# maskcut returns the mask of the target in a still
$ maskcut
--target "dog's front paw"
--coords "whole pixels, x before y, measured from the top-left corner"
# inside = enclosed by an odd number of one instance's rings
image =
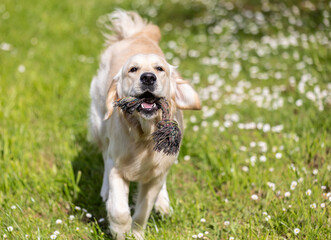
[[[125,212],[121,213],[117,212],[116,214],[113,213],[112,217],[109,217],[110,227],[111,232],[114,239],[119,240],[124,240],[126,239],[126,235],[130,233],[132,220],[129,212]]]
[[[126,234],[124,234],[112,233],[112,237],[116,240],[125,240],[126,238]]]
[[[144,231],[141,229],[134,229],[133,228],[132,233],[136,240],[144,240]]]
[[[114,225],[111,225],[110,228],[112,237],[116,240],[125,240],[128,233],[129,235],[130,233],[130,229],[122,229],[124,228],[120,229],[117,225],[116,229]]]

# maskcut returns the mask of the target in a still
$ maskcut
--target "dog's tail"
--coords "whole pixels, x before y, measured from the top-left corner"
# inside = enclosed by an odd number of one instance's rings
[[[144,19],[137,13],[132,11],[125,11],[120,9],[111,13],[100,18],[99,22],[103,25],[106,30],[106,33],[104,30],[103,34],[106,40],[106,45],[110,45],[118,41],[137,35],[144,35],[157,42],[161,40],[161,34],[159,28],[155,25],[149,23]]]

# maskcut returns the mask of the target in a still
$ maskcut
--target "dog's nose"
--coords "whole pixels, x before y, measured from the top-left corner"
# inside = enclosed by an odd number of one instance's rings
[[[150,86],[154,85],[154,84],[156,81],[156,77],[154,73],[148,72],[143,73],[140,77],[140,81],[145,85]]]

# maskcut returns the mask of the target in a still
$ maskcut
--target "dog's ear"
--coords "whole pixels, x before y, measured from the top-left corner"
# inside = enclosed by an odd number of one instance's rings
[[[121,76],[121,69],[118,74],[116,74],[112,81],[112,82],[108,90],[106,101],[106,113],[104,117],[104,120],[106,120],[110,118],[113,112],[114,108],[114,103],[118,98],[118,89],[119,79]]]
[[[175,81],[175,101],[177,108],[184,110],[200,110],[201,106],[200,99],[197,93],[189,83],[188,81],[183,80],[175,68],[172,69],[172,74],[171,74]]]

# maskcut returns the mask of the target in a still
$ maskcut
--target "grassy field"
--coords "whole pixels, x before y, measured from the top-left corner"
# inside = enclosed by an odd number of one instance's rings
[[[178,162],[172,168],[168,177],[168,188],[174,213],[167,219],[152,213],[146,233],[146,239],[331,239],[331,35],[330,28],[331,2],[323,1],[228,1],[180,1],[176,0],[138,1],[119,0],[109,1],[1,0],[0,8],[0,239],[111,239],[107,226],[105,207],[99,196],[103,171],[102,156],[87,141],[87,114],[89,106],[89,84],[98,67],[99,56],[103,48],[103,40],[100,30],[101,17],[117,8],[133,9],[160,26],[163,34],[161,45],[170,63],[177,65],[185,78],[190,80],[198,91],[203,103],[202,111],[185,112],[186,130]]]

